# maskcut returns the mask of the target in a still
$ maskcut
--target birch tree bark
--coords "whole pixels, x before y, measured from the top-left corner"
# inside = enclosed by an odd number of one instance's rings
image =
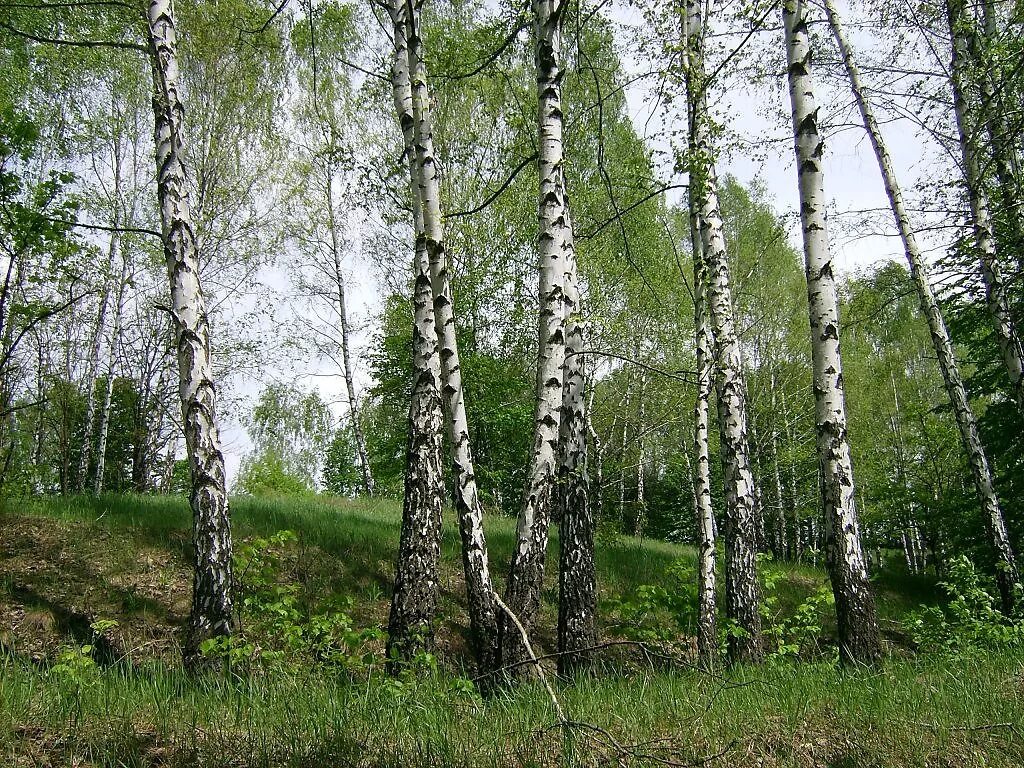
[[[692,111],[691,144],[695,149],[691,161],[690,191],[699,216],[702,247],[708,270],[708,312],[717,363],[715,382],[726,502],[725,536],[726,618],[735,624],[738,630],[729,634],[728,650],[730,662],[760,662],[764,655],[761,634],[760,599],[756,570],[756,527],[752,472],[749,461],[745,392],[741,378],[742,364],[740,347],[736,333],[730,282],[730,274],[717,191],[717,182],[707,108],[703,48],[704,22],[699,0],[686,0],[687,88]]]
[[[413,364],[413,382],[410,405],[402,522],[395,582],[389,621],[388,659],[409,658],[422,648],[430,648],[440,582],[439,568],[442,533],[442,510],[444,498],[443,455],[444,419],[441,398],[441,368],[434,314],[429,262],[416,181],[415,136],[409,63],[407,6],[400,0],[389,7],[393,23],[395,52],[392,70],[393,97],[408,160],[415,241],[413,268],[414,285]]]
[[[833,0],[824,0],[824,5],[834,37],[841,53],[855,99],[874,150],[885,188],[918,294],[922,312],[926,319],[939,366],[971,469],[972,477],[994,551],[1002,566],[996,572],[1004,612],[1013,609],[1013,585],[1020,577],[1002,509],[995,491],[991,470],[980,436],[975,415],[969,401],[946,325],[933,291],[926,262],[918,244],[884,139],[863,85],[852,47],[846,37]]]
[[[411,81],[415,156],[414,172],[423,222],[423,232],[416,245],[428,255],[436,334],[438,338],[442,380],[442,391],[453,461],[454,503],[459,521],[472,635],[481,675],[497,670],[499,655],[495,596],[489,569],[487,549],[483,526],[483,510],[478,496],[462,382],[451,289],[444,243],[440,205],[438,169],[433,148],[432,122],[426,72],[419,29],[419,7],[413,5],[414,0],[404,0],[408,22],[408,52]]]
[[[782,13],[788,64],[787,68],[799,186],[810,321],[817,442],[827,566],[835,598],[841,660],[845,663],[871,663],[880,656],[881,646],[876,611],[861,544],[849,443],[841,358],[838,302],[827,226],[822,159],[825,144],[819,132],[811,71],[811,53],[804,0],[783,0]]]
[[[216,411],[216,390],[211,363],[209,323],[200,281],[191,205],[186,185],[182,131],[184,107],[180,98],[176,32],[171,0],[150,0],[147,17],[154,89],[155,140],[158,190],[164,248],[170,286],[170,312],[175,334],[183,425],[192,480],[190,500],[193,516],[193,538],[195,565],[189,628],[183,649],[186,666],[197,667],[201,662],[200,645],[207,639],[231,634],[232,628],[232,543],[225,482],[224,458],[221,451]]]
[[[560,674],[571,674],[589,663],[596,640],[597,589],[594,556],[594,517],[591,505],[587,445],[588,410],[585,399],[586,380],[584,366],[585,328],[581,315],[579,284],[575,254],[570,249],[566,254],[564,317],[566,338],[562,377],[563,381],[559,442],[560,446],[559,484],[561,507],[560,530],[558,642],[558,670]]]
[[[710,403],[714,377],[712,341],[706,313],[707,293],[707,265],[703,255],[698,214],[691,198],[690,211],[691,238],[693,254],[695,337],[697,389],[694,411],[694,453],[696,457],[693,479],[696,512],[698,560],[697,586],[698,591],[697,646],[699,662],[710,669],[718,657],[715,536],[711,486],[709,442]]]
[[[565,282],[569,259],[574,259],[574,247],[563,168],[561,81],[562,15],[566,5],[556,0],[533,0],[538,109],[538,170],[539,176],[538,223],[539,319],[533,444],[522,508],[518,519],[516,548],[512,557],[504,601],[529,633],[540,604],[552,507],[557,503],[558,454],[565,353]],[[529,658],[520,632],[504,614],[500,626],[503,665],[517,664]],[[522,663],[514,670],[525,675],[532,668]]]
[[[988,310],[1011,385],[1013,396],[1019,408],[1024,409],[1024,350],[1010,310],[1006,287],[993,233],[989,202],[984,186],[981,158],[974,138],[978,132],[978,126],[969,113],[977,109],[977,105],[970,103],[966,89],[968,80],[966,69],[968,43],[965,36],[964,0],[946,0],[946,14],[952,42],[950,71],[954,110],[963,162],[966,189],[970,205],[975,244],[978,251]]]

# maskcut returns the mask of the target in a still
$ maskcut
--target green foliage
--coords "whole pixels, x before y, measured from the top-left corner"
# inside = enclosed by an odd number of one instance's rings
[[[274,495],[293,496],[309,495],[312,491],[308,486],[305,478],[293,474],[282,458],[272,449],[268,448],[259,454],[246,456],[241,462],[235,488],[240,492],[255,496],[270,496]]]
[[[299,584],[283,580],[281,572],[298,538],[292,530],[283,530],[267,537],[257,537],[239,546],[235,556],[236,589],[241,598],[241,629],[232,636],[207,639],[201,646],[201,651],[207,656],[225,659],[238,673],[247,674],[274,666],[295,669],[321,666],[353,674],[369,673],[380,660],[376,646],[383,637],[378,629],[355,629],[348,613],[338,610],[311,613],[300,599]]]
[[[956,556],[949,561],[946,579],[938,584],[948,596],[948,603],[940,606],[926,606],[906,619],[905,628],[920,649],[958,654],[983,649],[1004,649],[1024,646],[1024,615],[1005,616],[996,609],[997,600],[990,591],[991,585],[982,579],[971,562],[965,556]],[[1018,599],[1023,592],[1017,584]]]
[[[695,622],[697,601],[696,572],[690,561],[678,560],[666,570],[664,582],[656,585],[642,583],[620,598],[611,600],[610,608],[618,614],[617,633],[632,640],[647,642],[671,642],[684,633],[691,633]]]

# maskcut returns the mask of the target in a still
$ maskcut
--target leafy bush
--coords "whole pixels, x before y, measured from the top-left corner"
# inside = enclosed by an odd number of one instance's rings
[[[326,666],[355,674],[370,671],[379,656],[372,645],[383,637],[378,629],[355,629],[349,615],[342,611],[327,611],[312,613],[300,601],[298,584],[281,580],[282,566],[297,538],[293,531],[283,530],[269,537],[257,537],[238,548],[235,559],[236,589],[241,598],[241,628],[234,636],[208,639],[200,648],[204,654],[223,658],[243,672],[271,665],[286,666]]]
[[[949,562],[947,580],[938,584],[950,599],[945,606],[923,606],[921,610],[912,614],[905,622],[906,629],[917,646],[921,649],[957,653],[977,649],[1006,649],[1024,646],[1024,618],[1020,614],[1008,618],[996,609],[996,600],[968,558],[958,555]]]

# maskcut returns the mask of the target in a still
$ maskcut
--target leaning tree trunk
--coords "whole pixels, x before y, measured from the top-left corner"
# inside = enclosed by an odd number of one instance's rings
[[[195,564],[190,621],[183,651],[186,665],[196,667],[202,663],[201,646],[206,639],[230,635],[232,628],[232,544],[225,480],[224,458],[220,446],[216,412],[216,392],[210,354],[209,323],[200,282],[199,266],[183,160],[182,126],[184,111],[179,92],[176,35],[171,0],[151,0],[147,11],[154,86],[155,139],[158,189],[164,249],[170,284],[170,312],[175,334],[183,425],[192,480],[190,500],[193,516],[193,537]]]
[[[518,519],[516,548],[512,557],[504,601],[529,633],[540,605],[549,527],[553,508],[557,503],[558,446],[563,395],[562,371],[565,355],[565,282],[568,259],[574,259],[574,247],[563,168],[561,80],[562,11],[566,6],[553,0],[533,0],[538,109],[538,166],[539,180],[538,221],[539,319],[533,445],[522,506]],[[521,663],[529,658],[520,631],[506,615],[501,622],[502,665],[518,664],[514,672],[526,674],[533,668]]]
[[[565,291],[565,328],[566,336],[559,440],[561,448],[559,472],[561,507],[558,636],[558,671],[562,674],[570,674],[588,665],[596,642],[597,593],[594,554],[594,517],[590,499],[587,446],[588,411],[585,398],[586,379],[584,365],[585,328],[582,319],[575,254],[571,250],[566,253]]]
[[[874,598],[871,591],[860,537],[848,433],[840,347],[838,300],[827,226],[822,159],[825,144],[819,132],[811,71],[811,53],[804,0],[783,0],[782,13],[788,64],[787,71],[792,112],[809,307],[817,442],[827,567],[835,598],[841,660],[845,663],[873,663],[881,654],[881,645]]]
[[[976,247],[978,251],[988,310],[1018,408],[1024,410],[1024,351],[1010,309],[1006,286],[994,238],[988,198],[984,185],[981,159],[975,141],[978,126],[968,113],[973,113],[977,106],[968,102],[966,65],[967,47],[963,27],[965,23],[963,0],[946,0],[947,21],[952,40],[950,68],[954,110],[963,160],[966,188],[969,200]]]
[[[708,269],[708,311],[717,361],[716,381],[717,403],[726,506],[725,535],[726,617],[743,631],[730,634],[728,645],[730,662],[760,662],[764,654],[761,632],[760,598],[756,567],[756,528],[752,473],[749,461],[745,392],[741,378],[742,362],[733,313],[728,259],[718,198],[706,96],[707,83],[703,57],[703,20],[699,0],[687,0],[687,91],[693,113],[691,142],[696,151],[691,154],[690,189],[699,217],[702,245]]]
[[[438,337],[444,399],[447,411],[446,418],[453,459],[454,502],[462,539],[463,555],[471,628],[480,674],[496,671],[499,657],[495,595],[489,570],[487,549],[483,526],[483,511],[478,495],[473,462],[456,333],[453,302],[443,237],[438,170],[433,148],[432,119],[417,9],[412,7],[412,0],[406,0],[408,56],[411,79],[415,154],[414,171],[423,221],[423,232],[416,245],[427,253],[430,271],[436,333]]]
[[[442,510],[444,498],[443,455],[444,421],[441,398],[441,368],[432,297],[429,259],[426,252],[422,216],[416,189],[415,142],[408,46],[408,21],[405,3],[399,2],[390,8],[393,22],[395,50],[392,74],[394,104],[405,143],[405,151],[410,171],[410,187],[415,239],[414,275],[413,380],[410,404],[402,523],[393,597],[391,605],[387,654],[389,659],[410,659],[419,649],[430,649],[440,583],[439,567],[442,533]]]
[[[975,416],[969,401],[945,322],[933,292],[925,260],[916,240],[898,181],[877,120],[865,92],[851,46],[844,33],[833,0],[825,0],[825,7],[833,33],[841,53],[856,101],[874,150],[885,187],[918,293],[922,312],[926,318],[941,373],[967,455],[974,483],[993,548],[1001,565],[996,572],[1004,611],[1012,611],[1014,594],[1013,585],[1020,577],[1003,513],[994,488],[992,475],[980,436]]]

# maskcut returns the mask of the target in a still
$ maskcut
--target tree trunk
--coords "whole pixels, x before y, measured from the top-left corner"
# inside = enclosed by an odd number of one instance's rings
[[[884,142],[878,122],[866,97],[852,48],[845,36],[833,0],[825,0],[825,7],[835,39],[841,52],[854,95],[859,107],[866,130],[873,146],[885,187],[918,293],[922,312],[926,318],[938,363],[964,446],[991,543],[1001,567],[997,569],[997,578],[1004,611],[1012,611],[1014,594],[1012,585],[1020,579],[1004,516],[994,488],[993,478],[980,436],[976,419],[967,394],[946,325],[933,291],[927,270],[927,264],[918,245],[888,151]]]
[[[1018,408],[1024,411],[1024,352],[1011,312],[1001,266],[994,238],[987,194],[985,190],[981,159],[974,139],[978,127],[969,114],[978,109],[978,105],[969,103],[966,87],[967,45],[963,27],[965,23],[963,0],[946,0],[947,21],[952,40],[951,53],[951,81],[954,109],[964,166],[965,182],[971,210],[971,216],[989,313]]]
[[[798,173],[809,309],[821,499],[824,523],[826,565],[835,597],[841,660],[845,663],[871,663],[880,656],[881,648],[877,617],[861,544],[849,443],[840,348],[838,300],[827,228],[822,162],[824,143],[819,132],[811,71],[811,53],[804,0],[784,0],[782,10],[788,64],[787,68]]]
[[[695,340],[697,390],[694,408],[694,451],[696,462],[693,478],[697,533],[698,562],[697,583],[698,598],[697,645],[699,663],[706,668],[711,669],[718,659],[715,532],[711,487],[709,439],[710,403],[714,378],[712,340],[706,312],[708,270],[703,254],[698,213],[691,197],[690,210],[690,225],[693,265]]]
[[[761,633],[760,598],[756,569],[756,528],[752,477],[749,459],[745,394],[741,377],[742,363],[733,314],[728,260],[717,194],[717,181],[711,144],[711,132],[707,109],[702,37],[704,32],[700,3],[695,0],[687,0],[688,97],[692,104],[692,144],[697,149],[691,158],[690,191],[698,211],[703,249],[708,268],[708,307],[717,363],[716,381],[717,403],[726,505],[725,543],[726,547],[726,617],[742,630],[729,636],[728,649],[730,662],[760,662],[764,654]]]
[[[512,557],[504,601],[529,633],[540,604],[552,507],[557,503],[558,454],[565,352],[565,283],[569,260],[574,258],[574,246],[563,167],[561,80],[562,13],[566,5],[552,0],[533,0],[538,113],[538,172],[539,176],[538,221],[539,321],[533,444],[524,497],[517,524],[517,545]],[[503,665],[517,664],[529,658],[521,634],[506,615],[500,621]],[[515,671],[524,675],[533,668],[522,664]]]
[[[394,105],[403,134],[410,173],[410,187],[415,237],[414,274],[413,381],[410,406],[402,523],[394,589],[390,613],[387,655],[389,659],[409,659],[418,651],[432,646],[432,630],[440,585],[439,567],[442,533],[442,510],[444,498],[443,457],[444,419],[441,400],[441,368],[432,297],[429,259],[426,253],[422,214],[416,186],[415,135],[409,62],[407,8],[399,1],[390,8],[394,30],[395,52],[392,74]]]
[[[364,494],[369,497],[374,496],[374,482],[369,462],[366,441],[359,413],[359,402],[356,395],[350,347],[351,332],[347,313],[346,284],[341,261],[341,251],[333,195],[333,173],[327,173],[325,178],[329,216],[329,227],[331,235],[333,278],[338,306],[339,329],[341,337],[341,344],[343,375],[345,380],[350,420],[360,465],[361,478]],[[405,86],[408,90],[409,77],[406,64]],[[403,55],[406,47],[403,43]]]
[[[447,411],[446,418],[453,459],[454,504],[459,521],[472,635],[480,674],[496,671],[498,662],[497,624],[495,596],[489,570],[487,549],[483,526],[483,510],[478,497],[462,383],[452,296],[443,237],[437,164],[434,156],[430,102],[417,13],[409,0],[405,4],[408,21],[408,50],[412,92],[416,187],[423,220],[423,233],[417,244],[428,256],[436,333],[438,337],[442,379],[442,393]]]
[[[586,379],[584,365],[585,329],[582,319],[575,254],[571,249],[566,253],[565,294],[565,326],[566,340],[563,370],[562,409],[559,438],[560,450],[559,480],[561,503],[560,528],[558,642],[558,670],[560,674],[570,674],[589,665],[596,640],[597,593],[594,554],[594,518],[590,500],[587,445],[588,411],[585,398]]]
[[[199,267],[183,158],[182,124],[185,111],[179,95],[176,37],[171,0],[149,0],[148,23],[154,85],[155,140],[158,189],[163,241],[170,285],[171,317],[175,332],[184,433],[192,479],[191,501],[195,566],[189,627],[183,651],[186,665],[194,668],[202,665],[201,646],[206,639],[230,635],[232,628],[232,543],[225,482],[224,458],[221,451],[216,412],[216,390],[211,363],[209,323],[200,282]]]
[[[772,517],[772,527],[770,541],[771,550],[774,560],[780,561],[786,558],[787,550],[785,503],[779,455],[779,434],[776,420],[780,418],[778,411],[775,372],[773,367],[770,376],[770,380],[773,418],[771,433],[771,443],[772,465],[775,494]]]
[[[93,490],[96,495],[101,494],[104,488],[105,460],[115,373],[116,352],[121,330],[122,308],[128,270],[128,261],[123,257],[121,272],[119,278],[110,335],[106,345],[107,373],[105,392],[98,428],[96,464],[96,471]]]
[[[120,234],[112,231],[108,251],[108,273],[104,278],[104,287],[100,296],[100,302],[97,314],[96,326],[92,341],[85,384],[86,406],[83,437],[79,465],[76,480],[76,490],[80,493],[84,491],[87,482],[91,456],[96,410],[95,387],[99,369],[101,352],[105,335],[106,317],[109,300],[111,276],[110,272],[117,257],[120,245]],[[119,162],[115,160],[115,196],[120,183]],[[118,218],[116,214],[112,218],[113,226],[118,227]]]

